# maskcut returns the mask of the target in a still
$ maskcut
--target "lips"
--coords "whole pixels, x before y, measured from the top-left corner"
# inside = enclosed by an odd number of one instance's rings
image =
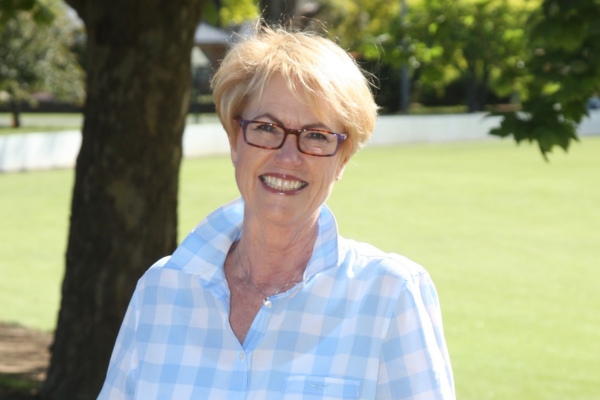
[[[260,180],[268,187],[276,191],[283,192],[290,192],[299,190],[307,186],[309,184],[306,182],[292,177],[284,176],[264,175],[260,175]]]

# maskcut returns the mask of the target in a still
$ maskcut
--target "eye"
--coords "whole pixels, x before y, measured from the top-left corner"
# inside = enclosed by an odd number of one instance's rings
[[[261,125],[257,125],[255,129],[260,131],[269,133],[273,133],[277,130],[276,129],[273,125],[267,124],[259,124]]]
[[[312,131],[314,132],[308,132],[306,136],[309,140],[314,141],[327,141],[329,140],[328,135],[318,132]]]

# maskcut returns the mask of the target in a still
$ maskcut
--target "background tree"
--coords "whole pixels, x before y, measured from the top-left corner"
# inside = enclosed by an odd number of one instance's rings
[[[416,83],[415,100],[436,96],[445,97],[447,87],[460,85],[464,88],[459,96],[469,107],[472,112],[482,110],[490,92],[499,97],[505,97],[517,91],[524,75],[522,67],[526,51],[523,41],[524,32],[523,27],[529,9],[523,4],[505,0],[461,1],[453,2],[438,0],[411,1],[406,21],[402,24],[400,2],[389,0],[320,0],[322,11],[316,16],[329,24],[329,35],[364,61],[364,66],[378,77],[380,84],[376,99],[386,113],[399,109],[399,75],[402,66],[408,65],[413,72],[413,79]],[[407,52],[401,45],[407,39]]]
[[[524,42],[525,31],[524,26],[528,15],[537,2],[523,2],[503,0],[462,1],[428,0],[409,1],[409,11],[405,22],[401,23],[401,9],[399,0],[320,0],[321,11],[316,17],[327,22],[330,37],[361,58],[364,67],[376,75],[379,81],[377,100],[384,112],[393,112],[399,109],[400,89],[399,74],[402,66],[408,65],[411,70],[414,84],[413,101],[430,103],[467,104],[471,111],[480,111],[487,102],[509,97],[520,90],[526,75],[523,65],[528,51]],[[407,51],[402,50],[403,39],[408,41]]]
[[[36,92],[46,92],[51,93],[59,100],[74,103],[79,103],[83,101],[84,95],[83,83],[84,75],[76,60],[76,56],[69,50],[74,43],[73,35],[75,28],[66,15],[63,7],[56,3],[48,4],[53,16],[51,21],[44,23],[37,23],[31,13],[23,11],[14,12],[12,18],[4,22],[3,26],[0,32],[0,91],[7,93],[13,115],[12,127],[20,127],[19,116],[20,104],[25,101],[34,102],[32,94]]]
[[[0,28],[2,28],[3,24],[15,17],[20,12],[27,11],[37,23],[50,23],[54,17],[54,11],[48,0],[0,0]]]
[[[400,63],[398,55],[391,54],[400,43],[401,37],[393,35],[399,29],[394,25],[398,24],[400,9],[400,1],[396,0],[320,0],[315,3],[317,12],[311,16],[319,21],[313,21],[310,25],[319,31],[326,29],[325,35],[351,53],[365,70],[373,74],[378,79],[373,79],[375,85],[376,102],[383,107],[383,113],[395,111],[399,105],[399,78]]]
[[[502,136],[513,135],[518,143],[523,140],[537,141],[543,156],[557,145],[566,150],[572,140],[576,140],[576,126],[587,113],[586,104],[589,98],[600,91],[600,0],[570,0],[514,1],[503,0],[457,1],[431,0],[411,1],[407,25],[402,29],[399,19],[399,1],[321,0],[322,12],[316,17],[329,22],[330,36],[363,58],[365,67],[379,78],[378,102],[386,112],[397,110],[399,105],[399,71],[401,65],[408,64],[412,69],[417,89],[413,95],[415,100],[431,97],[431,93],[448,98],[448,89],[456,90],[458,83],[464,88],[461,95],[470,111],[482,110],[490,95],[513,102],[522,112],[507,112],[500,128],[493,130],[491,134]],[[406,34],[410,41],[409,51],[404,53],[399,45]]]
[[[260,9],[262,18],[268,23],[273,24],[287,21],[292,19],[296,13],[297,7],[297,0],[260,0]]]
[[[408,62],[416,71],[419,82],[426,87],[432,87],[442,95],[444,88],[454,81],[461,81],[464,86],[466,103],[470,112],[483,110],[490,92],[500,97],[505,97],[518,91],[522,80],[526,76],[524,68],[527,51],[524,27],[529,11],[524,4],[511,3],[507,0],[484,0],[475,2],[434,0],[425,0],[411,8],[407,27],[405,32],[410,38],[410,53],[399,54],[403,62]]]
[[[376,47],[380,42],[387,40],[394,40],[390,34],[390,29],[398,20],[400,9],[400,2],[395,0],[319,0],[320,8],[316,18],[322,21],[327,29],[327,35],[347,50],[364,52],[368,58],[380,58],[381,54]]]
[[[84,110],[83,141],[77,161],[61,305],[48,375],[41,392],[42,399],[95,399],[104,379],[109,359],[123,316],[137,280],[148,267],[159,258],[172,253],[176,246],[178,177],[181,157],[181,142],[189,101],[190,56],[194,33],[201,18],[203,0],[68,0],[85,23],[87,34],[87,97]]]
[[[214,26],[231,27],[242,24],[248,21],[256,19],[259,14],[259,10],[258,3],[252,0],[210,0],[205,2],[203,13],[203,18]]]
[[[557,145],[566,151],[573,140],[577,140],[576,127],[587,114],[586,104],[589,98],[600,90],[600,0],[544,0],[542,7],[530,17],[528,24],[532,26],[529,42],[532,52],[531,58],[527,64],[528,71],[532,78],[525,87],[521,113],[507,113],[500,127],[490,133],[503,137],[512,135],[518,143],[525,140],[537,143],[544,157]]]

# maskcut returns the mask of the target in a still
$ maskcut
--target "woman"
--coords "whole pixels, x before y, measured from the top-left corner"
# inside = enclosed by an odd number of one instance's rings
[[[339,236],[333,214],[324,204],[336,180],[340,179],[350,157],[367,141],[374,127],[377,109],[367,82],[353,60],[340,47],[316,35],[266,29],[238,44],[227,54],[213,80],[214,96],[218,114],[229,137],[233,164],[241,198],[214,211],[187,236],[171,257],[160,260],[140,279],[124,320],[111,360],[101,399],[436,399],[454,399],[453,379],[444,338],[436,291],[425,269],[407,259]]]

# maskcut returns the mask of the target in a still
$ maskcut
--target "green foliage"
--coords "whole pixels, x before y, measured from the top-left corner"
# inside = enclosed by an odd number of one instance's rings
[[[248,0],[221,0],[221,7],[218,11],[218,15],[221,25],[225,26],[230,25],[239,25],[246,21],[255,19],[259,16],[258,1]]]
[[[397,76],[402,65],[408,65],[411,70],[416,86],[444,97],[446,87],[456,82],[464,82],[464,93],[470,93],[469,105],[472,111],[483,109],[486,93],[491,92],[500,97],[505,97],[521,90],[526,79],[525,61],[528,53],[526,46],[524,25],[530,10],[537,2],[524,3],[505,0],[458,1],[436,0],[408,1],[408,14],[402,22],[400,0],[321,0],[322,10],[317,17],[327,22],[330,37],[336,39],[343,47],[360,53],[384,80],[382,86],[391,83],[398,86],[393,75],[391,79],[386,74],[393,73]],[[382,92],[390,91],[382,87]]]
[[[214,26],[218,26],[219,24],[218,8],[214,1],[206,1],[204,4],[204,9],[203,7],[202,15],[203,19],[204,19]]]
[[[207,2],[206,0],[203,11],[203,18],[211,24],[217,26],[239,25],[247,21],[258,19],[259,12],[258,3],[252,0],[212,0]]]
[[[525,5],[514,4],[506,0],[484,0],[475,2],[459,1],[452,2],[441,0],[424,0],[411,7],[404,29],[400,34],[409,36],[409,51],[399,53],[401,62],[412,67],[420,84],[432,87],[442,96],[446,86],[459,79],[465,80],[468,105],[471,111],[482,110],[485,103],[485,95],[489,90],[500,97],[505,97],[520,90],[526,75],[524,66],[527,55],[524,26],[528,15],[528,10]]]
[[[325,22],[329,37],[344,48],[361,52],[369,58],[378,59],[380,55],[380,44],[391,39],[390,28],[397,20],[400,10],[400,3],[396,0],[320,0],[321,10],[316,17]]]
[[[26,11],[30,13],[34,21],[38,23],[51,23],[55,17],[55,13],[51,4],[46,0],[0,0],[0,27],[13,18],[21,11]]]
[[[384,100],[389,111],[398,105],[399,91],[398,71],[403,64],[411,69],[413,84],[413,99],[430,92],[444,97],[448,88],[455,90],[457,83],[462,84],[469,111],[483,110],[489,94],[502,98],[509,98],[516,106],[520,101],[522,113],[508,112],[502,125],[490,133],[502,137],[513,135],[517,142],[525,140],[536,142],[544,156],[556,145],[567,150],[572,140],[576,140],[575,127],[587,114],[586,101],[600,90],[600,0],[538,0],[528,1],[492,0],[430,0],[408,1],[409,9],[405,21],[400,20],[400,1],[382,0],[321,0],[322,10],[317,17],[329,23],[329,35],[344,47],[360,54],[368,62],[367,66],[381,78],[380,100]]]
[[[51,24],[37,24],[32,13],[21,11],[15,13],[12,19],[6,21],[0,32],[0,91],[8,94],[10,101],[17,103],[24,101],[32,101],[32,92],[50,92],[58,99],[73,102],[80,102],[84,99],[83,72],[70,48],[73,44],[73,28],[64,11],[61,7],[56,5],[52,8],[54,17]]]
[[[525,140],[537,143],[544,157],[556,145],[566,151],[573,140],[577,140],[575,129],[577,124],[587,115],[586,104],[588,99],[600,89],[600,0],[544,0],[542,8],[529,19],[532,28],[530,39],[530,45],[533,50],[528,70],[533,78],[527,84],[526,90],[527,96],[522,103],[522,113],[509,113],[499,128],[493,130],[491,134],[503,137],[513,135],[517,142]]]
[[[313,21],[310,25],[319,32],[325,28],[325,35],[343,48],[352,52],[364,69],[373,74],[377,78],[372,80],[376,87],[376,100],[385,112],[395,109],[399,100],[398,90],[399,86],[398,79],[398,40],[397,29],[400,10],[400,0],[319,0],[320,9],[315,18],[323,23]]]

